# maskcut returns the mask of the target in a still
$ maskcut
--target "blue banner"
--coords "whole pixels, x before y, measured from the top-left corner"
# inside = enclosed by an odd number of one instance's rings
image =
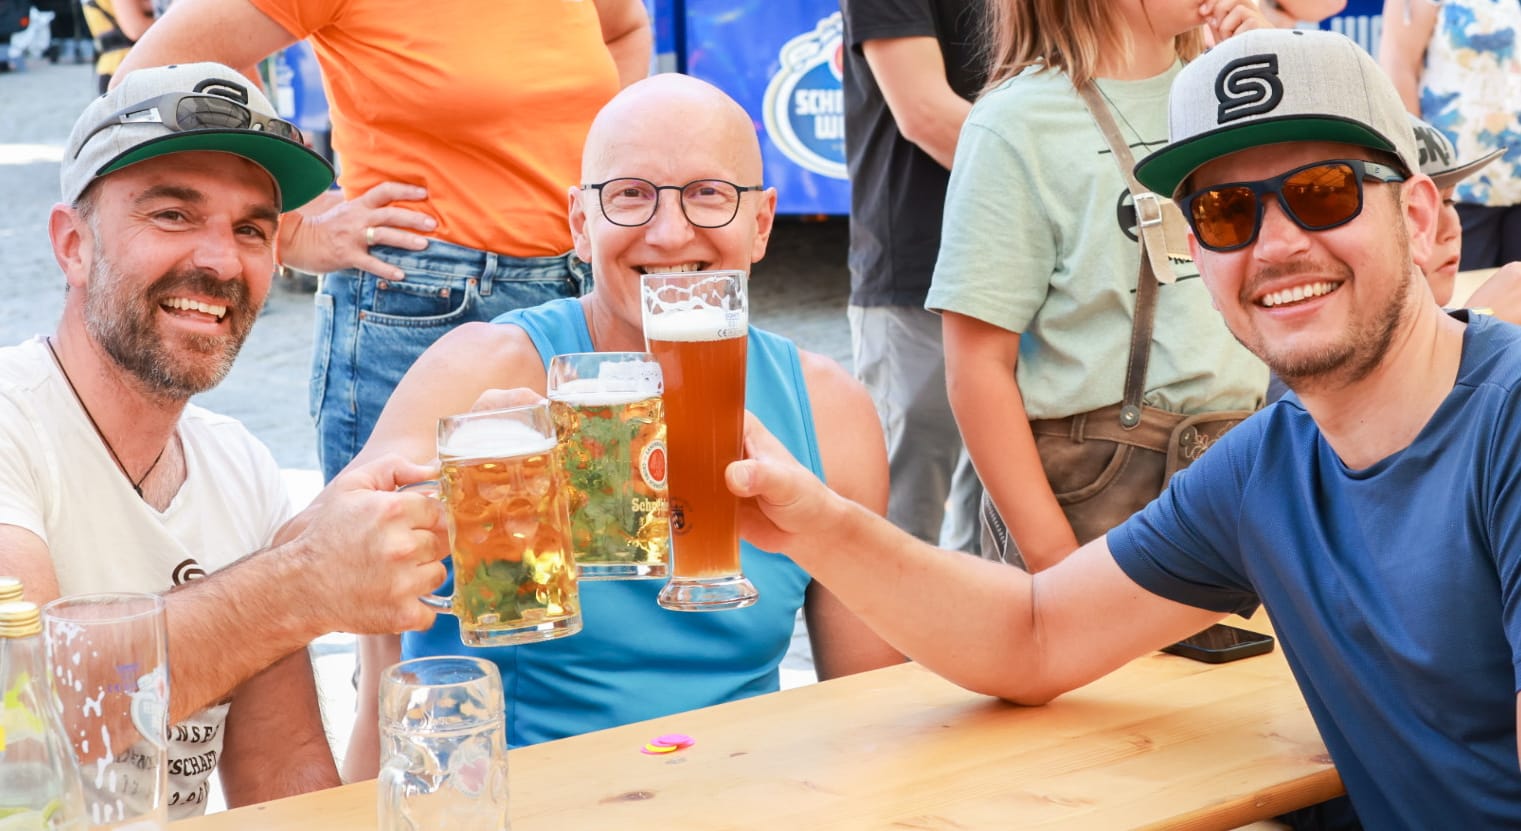
[[[685,0],[684,60],[680,70],[715,84],[737,100],[751,114],[761,138],[766,184],[778,190],[778,212],[790,214],[847,214],[850,207],[844,152],[844,113],[841,80],[843,61],[843,25],[836,3],[826,0]]]
[[[1320,23],[1320,28],[1335,31],[1348,36],[1376,58],[1382,31],[1382,0],[1348,0],[1347,4],[1342,12]]]

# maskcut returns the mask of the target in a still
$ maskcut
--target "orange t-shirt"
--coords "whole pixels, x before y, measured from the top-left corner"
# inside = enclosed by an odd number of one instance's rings
[[[593,0],[521,0],[517,2],[439,3],[422,0],[251,0],[252,4],[297,38],[310,38],[324,75],[344,191],[350,199],[386,179],[425,186],[430,197],[423,203],[398,203],[431,214],[440,224],[434,236],[452,243],[519,257],[561,254],[570,249],[566,189],[578,182],[582,146],[594,115],[619,89],[617,70],[604,43]]]

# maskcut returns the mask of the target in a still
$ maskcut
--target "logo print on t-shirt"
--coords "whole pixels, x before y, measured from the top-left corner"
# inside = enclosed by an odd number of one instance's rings
[[[207,574],[203,567],[193,558],[187,558],[175,566],[172,571],[172,585],[177,586],[182,585],[195,579],[204,578]]]
[[[1239,119],[1272,111],[1282,102],[1284,90],[1278,72],[1277,56],[1272,53],[1239,58],[1227,63],[1216,78],[1215,91],[1219,104],[1216,124],[1223,124]]]

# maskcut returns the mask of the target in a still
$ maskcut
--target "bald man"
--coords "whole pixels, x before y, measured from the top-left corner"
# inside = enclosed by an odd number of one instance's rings
[[[486,390],[521,387],[544,393],[547,362],[555,353],[644,350],[638,279],[642,273],[721,269],[747,270],[764,256],[773,226],[776,198],[774,189],[742,189],[763,183],[758,137],[746,112],[717,88],[687,76],[661,75],[633,84],[604,107],[591,127],[584,153],[581,185],[568,188],[570,225],[578,256],[594,266],[595,290],[582,298],[560,300],[459,328],[428,349],[400,383],[357,463],[389,452],[422,462],[434,458],[437,418],[469,410]],[[529,645],[467,650],[498,662],[509,693],[509,743],[520,746],[773,691],[799,608],[805,612],[819,678],[826,679],[898,662],[901,658],[788,558],[744,545],[743,570],[759,589],[761,601],[746,609],[707,614],[669,612],[655,603],[662,580],[589,582],[581,584],[584,631],[571,637]],[[746,403],[771,429],[785,432],[790,452],[839,492],[880,515],[887,505],[887,468],[883,435],[867,391],[837,364],[754,327],[750,328]],[[375,693],[379,671],[402,657],[464,653],[454,618],[442,615],[429,631],[366,641],[361,650],[360,712],[344,770],[349,779],[375,775]],[[704,184],[733,198],[735,216],[720,227],[696,227],[687,219],[678,189],[657,190],[653,213],[643,225],[609,221],[601,206],[604,194],[630,186],[624,179],[642,179],[645,186]]]

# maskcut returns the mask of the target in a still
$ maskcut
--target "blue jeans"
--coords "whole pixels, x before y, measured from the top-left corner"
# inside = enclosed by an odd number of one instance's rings
[[[331,480],[363,447],[392,391],[416,359],[441,336],[466,321],[489,321],[503,313],[558,298],[580,296],[591,289],[591,270],[572,254],[535,258],[514,258],[434,240],[420,253],[381,245],[370,248],[373,255],[406,271],[405,281],[390,281],[364,271],[346,270],[325,275],[315,297],[317,309],[309,404],[318,432],[318,450],[325,480]]]

